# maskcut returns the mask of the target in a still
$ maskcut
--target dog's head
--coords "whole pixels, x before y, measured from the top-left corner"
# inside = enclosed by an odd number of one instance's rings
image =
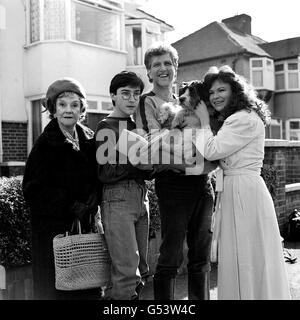
[[[179,89],[179,101],[182,108],[190,110],[194,110],[200,101],[201,100],[206,100],[205,91],[204,85],[202,81],[198,80],[192,80],[194,81],[186,82],[182,82],[182,83]]]
[[[208,99],[208,93],[207,89],[202,81],[198,80],[194,80],[189,82],[182,82],[182,83],[179,89],[179,101],[182,108],[186,110],[193,111],[201,100],[202,100],[206,103],[210,117],[210,121],[211,127],[214,133],[215,133],[221,128],[222,122],[218,120],[218,115],[214,108],[207,103]]]

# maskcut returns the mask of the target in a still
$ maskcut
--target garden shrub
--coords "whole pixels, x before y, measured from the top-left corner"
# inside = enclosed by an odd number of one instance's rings
[[[261,171],[261,175],[264,180],[269,191],[272,197],[273,201],[275,201],[276,197],[276,189],[278,184],[277,173],[275,166],[264,164]]]
[[[22,176],[18,176],[16,177],[1,177],[0,180],[0,264],[7,268],[15,267],[25,265],[31,262],[31,231],[29,210],[24,199],[22,189]]]
[[[157,200],[157,196],[155,192],[154,180],[150,180],[152,181],[146,181],[146,184],[148,192],[150,217],[150,219],[149,238],[155,238],[155,232],[159,230],[160,230],[160,214]]]

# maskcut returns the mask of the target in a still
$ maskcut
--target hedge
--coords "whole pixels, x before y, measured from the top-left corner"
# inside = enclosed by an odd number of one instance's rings
[[[22,189],[22,177],[20,176],[7,178],[8,177],[0,177],[0,255],[0,264],[7,268],[25,265],[31,262],[31,232],[29,211],[24,199]]]

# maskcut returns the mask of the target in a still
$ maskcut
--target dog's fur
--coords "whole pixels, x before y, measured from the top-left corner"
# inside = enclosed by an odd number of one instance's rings
[[[183,82],[180,87],[179,92],[179,103],[182,108],[176,115],[172,123],[172,128],[177,128],[182,129],[185,117],[188,116],[195,116],[194,111],[196,107],[201,100],[205,100],[205,91],[203,82],[198,80],[194,80],[189,82]]]
[[[182,82],[179,91],[179,100],[180,106],[175,106],[170,103],[165,103],[160,107],[158,120],[163,128],[172,129],[176,128],[181,129],[183,128],[183,124],[186,116],[196,116],[194,112],[195,109],[201,100],[207,101],[208,95],[206,92],[203,82],[199,80],[195,80],[188,82]],[[215,110],[209,106],[208,111],[210,115],[210,124],[213,132],[216,133],[222,125],[217,119]]]

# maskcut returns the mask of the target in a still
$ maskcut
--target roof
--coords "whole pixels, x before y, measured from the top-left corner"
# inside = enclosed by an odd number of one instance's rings
[[[158,18],[140,9],[139,8],[137,5],[129,3],[125,3],[124,5],[126,18],[129,19],[144,19],[148,20],[161,24],[166,30],[167,31],[173,31],[174,29],[174,27],[173,26]]]
[[[300,55],[300,37],[296,37],[294,38],[286,39],[267,43],[261,44],[260,45],[261,48],[269,53],[273,58],[275,60],[290,58]]]
[[[270,55],[262,48],[259,45],[266,42],[258,37],[229,29],[226,24],[215,21],[193,33],[172,44],[178,50],[180,57],[180,64],[196,61],[210,59],[216,57],[239,54],[240,53],[248,53],[252,55],[269,57]]]

